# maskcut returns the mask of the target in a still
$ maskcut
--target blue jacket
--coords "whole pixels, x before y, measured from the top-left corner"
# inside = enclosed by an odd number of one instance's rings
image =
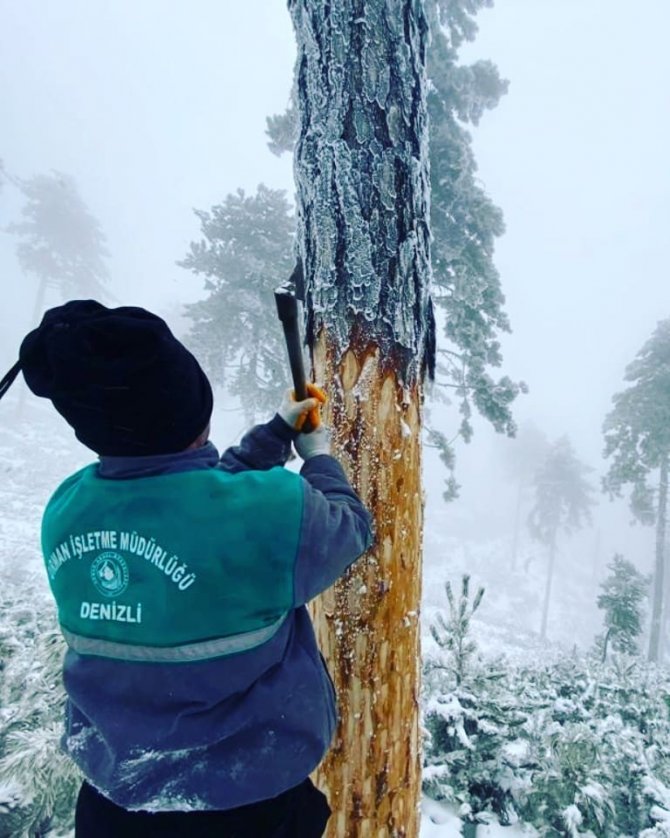
[[[120,660],[70,647],[65,656],[64,681],[68,698],[63,745],[89,781],[107,797],[127,809],[156,811],[223,810],[273,797],[303,781],[323,758],[337,724],[334,688],[317,647],[311,622],[304,604],[331,585],[372,542],[370,517],[350,486],[338,461],[325,454],[308,459],[301,469],[302,513],[293,568],[294,600],[296,604],[266,641],[249,650],[191,662],[152,662]],[[221,458],[213,444],[180,454],[130,458],[102,457],[96,476],[111,481],[219,469],[233,474],[249,470],[267,470],[286,463],[295,433],[277,415],[271,422],[251,429],[238,446],[227,450]],[[215,527],[225,520],[225,507],[216,519],[203,525]],[[179,517],[179,505],[175,502],[174,515]]]

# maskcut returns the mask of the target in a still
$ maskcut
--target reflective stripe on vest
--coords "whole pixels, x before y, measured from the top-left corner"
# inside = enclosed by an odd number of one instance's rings
[[[285,612],[273,623],[260,629],[236,635],[172,647],[141,646],[85,637],[71,632],[61,626],[61,630],[68,646],[80,655],[93,655],[127,661],[157,663],[166,663],[193,662],[230,655],[251,650],[270,640],[279,630],[285,621],[289,612]]]

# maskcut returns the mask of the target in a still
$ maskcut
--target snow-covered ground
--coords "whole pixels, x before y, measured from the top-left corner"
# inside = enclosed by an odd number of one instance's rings
[[[455,808],[424,797],[422,801],[421,812],[421,827],[420,838],[453,838],[463,835],[463,821],[459,818]],[[540,834],[533,827],[520,825],[504,826],[497,824],[482,824],[476,826],[476,831],[468,834],[477,838],[523,838],[531,838]]]

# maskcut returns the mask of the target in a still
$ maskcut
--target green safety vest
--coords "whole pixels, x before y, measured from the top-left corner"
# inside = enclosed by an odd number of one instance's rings
[[[68,644],[78,652],[128,660],[165,662],[198,660],[252,649],[275,634],[294,605],[293,576],[298,547],[303,503],[302,478],[282,468],[233,474],[217,469],[198,470],[143,478],[111,479],[97,477],[97,465],[88,466],[70,477],[56,490],[45,510],[42,528],[42,547],[49,581],[58,607],[59,621]]]

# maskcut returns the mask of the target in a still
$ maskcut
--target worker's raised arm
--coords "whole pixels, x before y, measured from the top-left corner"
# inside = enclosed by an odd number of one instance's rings
[[[298,432],[293,430],[276,414],[273,419],[266,423],[254,426],[242,437],[239,444],[226,449],[221,456],[219,467],[226,471],[233,473],[249,470],[267,470],[277,466],[283,466],[289,458],[291,451],[291,442],[296,437]]]
[[[232,473],[247,470],[265,470],[286,464],[291,452],[291,443],[300,435],[299,431],[308,415],[315,428],[321,423],[318,413],[319,405],[325,401],[325,394],[318,388],[310,384],[306,386],[311,397],[297,403],[292,397],[290,390],[286,392],[277,413],[270,422],[254,426],[242,438],[239,445],[228,448],[223,454],[220,461],[220,467]]]
[[[325,400],[325,395],[313,385],[307,385],[312,398],[296,403],[288,391],[278,412],[270,422],[254,427],[244,435],[239,445],[227,449],[221,457],[220,467],[232,473],[248,470],[265,470],[284,465],[290,456],[291,442],[305,462],[301,470],[303,481],[303,507],[294,576],[294,604],[298,606],[307,602],[333,584],[345,571],[372,543],[371,517],[351,486],[340,464],[330,453],[329,432],[321,425],[317,407]],[[298,429],[308,414],[315,431],[301,434]]]

